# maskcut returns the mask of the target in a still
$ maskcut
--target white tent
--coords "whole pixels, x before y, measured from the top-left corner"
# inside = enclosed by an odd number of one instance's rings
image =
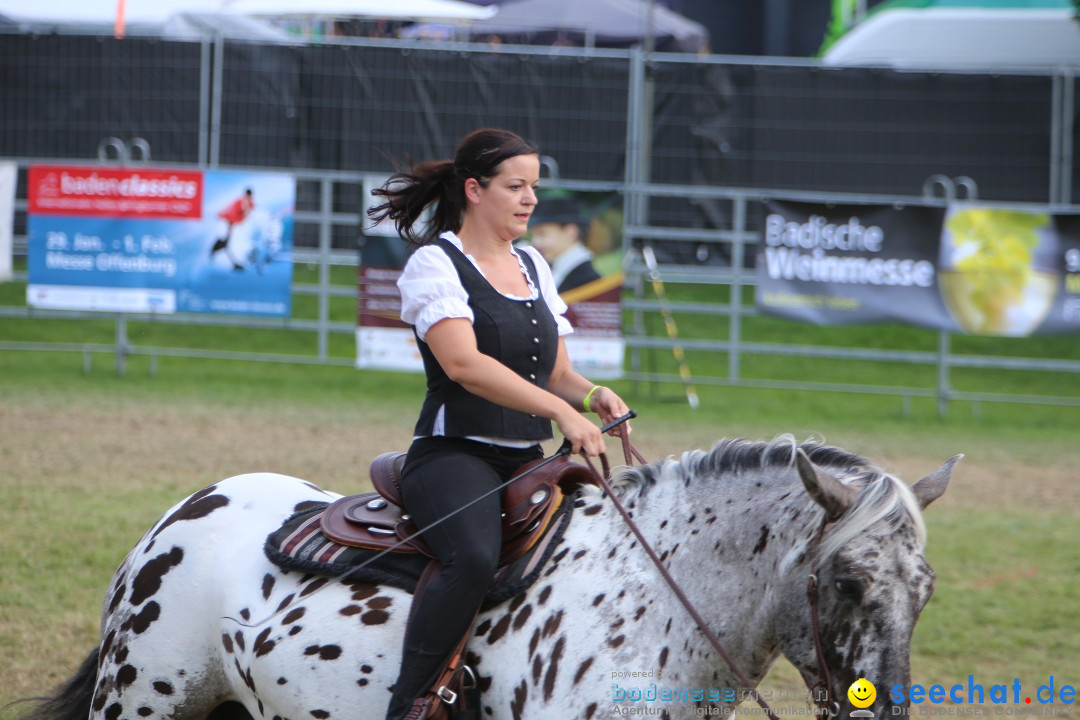
[[[482,7],[458,0],[315,0],[235,0],[231,2],[220,0],[125,0],[125,22],[129,25],[161,25],[178,13],[207,13],[226,12],[232,14],[254,16],[303,16],[364,17],[394,19],[436,20],[472,20],[490,18],[498,10],[493,7]],[[118,0],[49,0],[35,3],[24,0],[0,0],[0,14],[20,23],[68,25],[112,25],[116,18]]]
[[[496,35],[503,41],[539,44],[559,44],[566,42],[576,45],[611,47],[624,47],[642,43],[651,32],[657,49],[696,52],[704,51],[708,45],[708,32],[704,26],[672,11],[662,5],[642,0],[516,0],[499,5],[499,13],[489,20],[478,20],[450,34],[454,38],[483,40]],[[415,37],[438,37],[439,29],[420,25],[409,29],[404,35]]]
[[[49,23],[69,25],[85,24],[90,25],[112,25],[116,18],[118,4],[116,0],[50,0],[46,2],[29,3],[24,0],[0,0],[0,13],[16,21],[35,23]],[[125,22],[130,23],[163,23],[176,12],[217,12],[220,8],[221,0],[125,0]]]
[[[1067,9],[1028,9],[939,7],[935,8],[894,8],[875,13],[840,38],[824,55],[823,62],[834,65],[882,65],[907,68],[964,69],[1046,68],[1061,65],[1080,65],[1080,25]]]
[[[160,33],[163,38],[177,40],[191,40],[221,35],[227,38],[236,38],[252,41],[264,41],[275,42],[288,41],[292,39],[286,32],[267,21],[247,16],[225,14],[218,12],[180,12],[174,14],[160,26]]]
[[[457,0],[398,0],[391,2],[384,0],[227,0],[222,4],[226,12],[263,17],[344,17],[378,18],[390,20],[478,20],[492,17],[498,10],[494,7],[484,7]]]

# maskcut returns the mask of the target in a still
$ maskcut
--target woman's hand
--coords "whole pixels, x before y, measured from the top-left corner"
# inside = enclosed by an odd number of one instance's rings
[[[568,406],[566,412],[558,414],[554,419],[561,433],[571,444],[572,453],[596,457],[606,450],[601,430],[592,421]]]
[[[598,414],[603,424],[607,424],[627,414],[630,410],[623,400],[610,388],[603,386],[597,386],[589,398],[589,409]],[[610,434],[619,438],[625,433],[628,438],[631,431],[628,421],[610,430]]]

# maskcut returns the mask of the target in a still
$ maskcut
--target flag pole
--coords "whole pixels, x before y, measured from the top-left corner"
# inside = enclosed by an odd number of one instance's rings
[[[117,5],[116,16],[114,24],[114,37],[117,39],[123,39],[125,32],[125,0],[117,0]]]

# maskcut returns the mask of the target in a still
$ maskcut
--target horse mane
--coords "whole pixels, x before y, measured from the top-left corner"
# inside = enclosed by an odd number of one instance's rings
[[[819,551],[819,561],[824,564],[853,539],[880,521],[886,521],[894,531],[907,520],[913,524],[919,548],[925,546],[926,530],[921,509],[913,493],[902,480],[876,467],[865,457],[813,440],[800,443],[791,434],[782,434],[767,443],[740,438],[720,439],[710,451],[696,450],[684,452],[679,458],[669,457],[647,465],[621,468],[612,479],[612,488],[628,506],[643,497],[657,484],[681,481],[687,485],[699,478],[759,471],[770,468],[794,468],[797,449],[801,449],[815,465],[837,478],[840,482],[861,488],[855,503],[823,538]],[[816,506],[806,493],[807,503]]]

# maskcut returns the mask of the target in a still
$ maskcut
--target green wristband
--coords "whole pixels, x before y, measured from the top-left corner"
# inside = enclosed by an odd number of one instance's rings
[[[583,400],[583,407],[586,412],[592,412],[590,405],[590,400],[593,395],[601,386],[597,385],[592,387],[588,393],[585,396]]]

